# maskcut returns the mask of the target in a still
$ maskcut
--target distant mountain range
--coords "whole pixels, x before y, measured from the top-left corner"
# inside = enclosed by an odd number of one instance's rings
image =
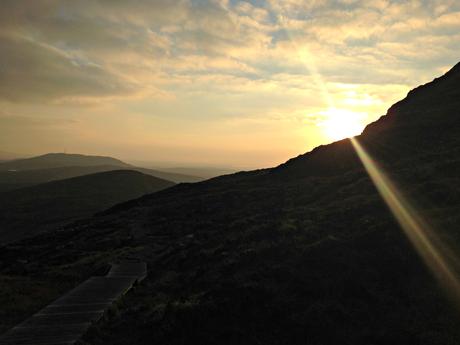
[[[40,184],[35,186],[0,193],[0,243],[8,242],[36,234],[42,231],[50,229],[79,218],[86,217],[103,210],[120,202],[136,198],[140,196],[173,186],[173,182],[161,179],[132,170],[113,170]]]
[[[4,247],[0,249],[0,278],[4,288],[4,311],[0,318],[4,328],[12,326],[12,316],[24,318],[39,309],[33,302],[45,294],[51,299],[58,296],[57,289],[70,279],[80,281],[102,265],[117,259],[136,257],[148,263],[150,275],[133,293],[127,294],[115,313],[97,323],[83,341],[96,344],[243,344],[323,344],[456,344],[460,342],[460,318],[457,307],[444,292],[397,223],[369,177],[350,141],[346,139],[298,156],[277,167],[219,177],[196,184],[179,184],[161,191],[119,204],[91,218]],[[417,207],[418,215],[428,218],[438,237],[452,249],[452,263],[460,251],[460,63],[443,76],[410,92],[405,99],[393,105],[383,117],[368,126],[356,139],[405,196]],[[30,288],[26,294],[13,287],[25,285],[31,275],[40,288]],[[8,302],[21,300],[21,306]]]
[[[203,165],[198,163],[193,165],[183,165],[179,162],[169,162],[147,161],[127,160],[130,164],[159,171],[192,176],[196,176],[200,177],[204,179],[208,179],[224,175],[232,174],[233,173],[244,170],[251,170],[247,168],[238,167],[240,168],[222,166],[216,165],[218,166]]]
[[[52,181],[62,179],[100,172],[122,169],[127,169],[132,170],[177,183],[184,182],[197,182],[203,180],[203,178],[184,174],[142,168],[133,166],[122,161],[111,157],[82,155],[78,154],[52,153],[35,157],[15,160],[0,163],[0,192]]]

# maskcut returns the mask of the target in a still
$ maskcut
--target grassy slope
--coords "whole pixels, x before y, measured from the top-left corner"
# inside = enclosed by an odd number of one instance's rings
[[[233,175],[191,185],[181,185],[116,206],[103,215],[68,227],[67,232],[45,235],[6,247],[0,253],[1,273],[17,280],[32,276],[57,285],[68,275],[84,277],[94,267],[117,257],[136,255],[149,262],[150,276],[136,291],[128,296],[118,314],[98,325],[86,338],[94,344],[162,343],[182,344],[457,344],[460,340],[458,315],[423,264],[383,203],[347,140],[312,151],[277,168]],[[458,251],[459,244],[460,202],[459,108],[460,72],[458,68],[441,79],[410,94],[408,98],[390,109],[389,115],[369,127],[359,139],[434,226],[442,237]],[[31,292],[24,298],[31,299],[35,295]]]

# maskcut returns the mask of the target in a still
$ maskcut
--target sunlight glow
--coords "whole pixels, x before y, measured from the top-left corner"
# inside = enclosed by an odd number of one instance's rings
[[[430,226],[399,191],[373,159],[369,155],[356,138],[351,138],[351,142],[375,186],[395,217],[399,224],[426,264],[431,270],[435,276],[451,297],[453,297],[460,308],[460,281],[457,273],[458,265],[458,259]]]
[[[357,113],[341,109],[331,108],[321,114],[326,119],[318,125],[322,127],[327,137],[332,140],[339,140],[350,137],[360,134],[365,127],[362,114]]]

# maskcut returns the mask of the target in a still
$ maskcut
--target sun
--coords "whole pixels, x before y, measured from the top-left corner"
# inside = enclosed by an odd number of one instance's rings
[[[329,139],[334,140],[340,140],[346,138],[352,137],[360,134],[365,127],[362,114],[346,110],[331,108],[321,114],[325,117],[325,120],[319,124],[322,127],[325,134]]]

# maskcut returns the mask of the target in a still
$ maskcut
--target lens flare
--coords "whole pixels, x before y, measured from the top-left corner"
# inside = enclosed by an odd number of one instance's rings
[[[455,256],[436,234],[430,226],[407,200],[398,190],[374,160],[370,156],[356,138],[350,138],[351,142],[375,186],[408,238],[431,271],[441,284],[460,307],[460,281],[455,268],[458,268],[458,261]]]

